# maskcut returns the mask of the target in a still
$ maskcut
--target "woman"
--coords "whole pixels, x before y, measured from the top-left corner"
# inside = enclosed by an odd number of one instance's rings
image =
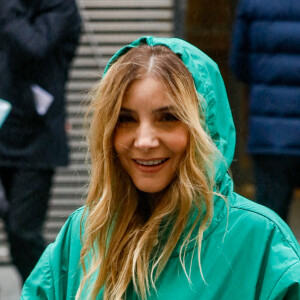
[[[299,245],[286,225],[277,216],[267,209],[243,198],[233,192],[233,184],[227,172],[233,156],[235,141],[235,131],[224,85],[217,66],[210,58],[193,46],[179,39],[170,39],[143,37],[117,52],[106,68],[105,75],[94,92],[92,107],[93,114],[89,139],[92,163],[90,186],[85,208],[81,208],[72,214],[60,232],[55,242],[48,247],[23,288],[22,299],[75,299],[119,299],[284,299],[300,299],[300,257]]]

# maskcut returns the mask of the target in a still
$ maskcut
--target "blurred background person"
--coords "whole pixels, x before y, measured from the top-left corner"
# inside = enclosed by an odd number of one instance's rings
[[[249,127],[248,150],[253,159],[256,190],[256,201],[269,207],[277,212],[286,222],[294,188],[299,186],[300,156],[300,6],[298,0],[267,0],[263,1],[241,0],[238,6],[232,39],[232,46],[230,58],[231,68],[238,79],[249,85]]]
[[[74,0],[38,0],[34,1],[22,0],[0,0],[0,97],[10,102],[12,106],[12,111],[0,131],[0,178],[2,182],[8,203],[8,209],[3,214],[10,247],[11,257],[21,276],[23,281],[27,278],[45,248],[45,242],[41,234],[42,226],[45,219],[52,179],[56,167],[67,165],[68,161],[68,150],[65,129],[65,86],[68,76],[68,70],[77,46],[80,32],[81,20],[76,4]]]
[[[11,104],[8,102],[0,98],[0,129],[11,109]],[[4,189],[1,180],[0,181],[0,218],[4,216],[2,215],[6,212],[8,208],[8,204],[6,199]]]

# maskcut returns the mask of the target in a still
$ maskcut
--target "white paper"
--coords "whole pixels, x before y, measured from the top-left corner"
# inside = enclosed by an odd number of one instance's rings
[[[52,103],[54,99],[54,97],[48,92],[37,84],[35,84],[31,86],[31,89],[33,93],[36,109],[38,113],[38,114],[42,115],[46,114],[47,111]]]
[[[11,109],[11,104],[8,102],[2,99],[0,99],[0,128],[1,126],[9,113]]]

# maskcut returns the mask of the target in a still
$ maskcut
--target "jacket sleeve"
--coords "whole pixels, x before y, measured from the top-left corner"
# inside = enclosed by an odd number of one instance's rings
[[[235,23],[233,29],[231,46],[230,57],[230,66],[233,72],[237,79],[242,81],[247,82],[249,77],[249,60],[250,58],[248,54],[249,50],[249,33],[250,19],[248,15],[246,5],[252,2],[248,0],[245,1],[241,0],[237,10]]]
[[[79,264],[81,246],[80,237],[80,223],[82,210],[79,209],[72,214],[62,228],[55,241],[47,247],[36,266],[26,281],[22,289],[21,300],[35,300],[39,299],[56,300],[60,300],[70,299],[69,294],[75,295],[80,281],[80,269],[78,268]]]
[[[300,298],[300,261],[298,261],[285,271],[280,278],[273,290],[269,298],[271,300],[299,300]]]
[[[13,49],[15,59],[35,59],[37,60],[45,58],[50,51],[66,38],[71,39],[73,34],[76,43],[80,30],[80,18],[75,1],[71,0],[32,1],[36,8],[26,8],[22,0],[0,0],[0,27],[2,38],[5,38],[5,43],[9,43],[11,49]],[[28,9],[37,9],[29,21]]]
[[[26,300],[55,299],[54,292],[54,288],[53,277],[50,259],[50,254],[53,244],[50,244],[46,249],[43,254],[35,268],[25,283],[24,287],[23,287],[21,296],[21,300]]]

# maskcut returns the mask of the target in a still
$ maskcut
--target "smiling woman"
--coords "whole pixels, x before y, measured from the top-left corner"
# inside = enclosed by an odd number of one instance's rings
[[[239,299],[300,299],[300,247],[285,223],[271,211],[234,193],[232,181],[227,171],[233,157],[235,142],[235,132],[224,84],[216,64],[200,50],[182,40],[147,37],[143,37],[118,51],[107,66],[104,76],[92,93],[91,111],[93,115],[88,138],[92,165],[89,189],[85,207],[73,212],[54,243],[49,246],[23,288],[22,299],[103,299],[107,300],[136,299],[190,300]]]
[[[198,113],[201,108],[192,76],[180,58],[165,45],[150,46],[145,44],[132,49],[122,56],[118,57],[108,70],[93,94],[92,108],[95,116],[91,122],[89,139],[92,162],[92,175],[87,203],[89,210],[94,212],[87,219],[85,226],[90,235],[86,234],[81,258],[82,262],[89,255],[92,243],[100,237],[98,246],[100,255],[98,260],[94,259],[94,264],[100,266],[99,281],[105,283],[104,299],[121,299],[131,282],[138,293],[144,298],[149,294],[151,286],[150,281],[154,282],[154,272],[157,277],[170,256],[181,236],[191,213],[196,213],[194,222],[186,233],[187,238],[181,246],[182,250],[188,243],[192,232],[197,225],[200,243],[204,229],[212,216],[214,175],[213,162],[217,148],[202,126],[204,115]],[[88,272],[82,282],[82,288],[93,274]],[[165,242],[156,244],[160,236],[164,236]],[[101,284],[94,289],[95,295],[100,292]],[[149,260],[154,262],[149,276]],[[152,253],[159,248],[164,248],[163,252]],[[110,230],[109,247],[106,240]],[[120,232],[119,228],[127,228],[124,232]],[[123,243],[123,249],[118,248]],[[124,278],[123,282],[117,279]],[[94,200],[101,198],[100,202]],[[99,228],[100,223],[104,225]]]
[[[148,76],[133,83],[128,90],[123,100],[119,119],[114,138],[114,147],[124,169],[131,178],[135,186],[141,191],[149,193],[155,193],[159,192],[168,186],[174,177],[179,164],[186,150],[188,141],[188,131],[187,127],[183,122],[176,118],[172,112],[175,110],[170,99],[168,98],[167,91],[163,84],[157,78]]]

